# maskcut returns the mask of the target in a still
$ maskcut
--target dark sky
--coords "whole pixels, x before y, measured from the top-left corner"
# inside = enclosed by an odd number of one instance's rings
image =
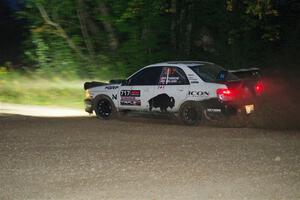
[[[17,10],[21,9],[22,5],[24,1],[20,0],[0,0],[0,1],[4,1],[5,4],[12,10]]]
[[[22,41],[24,37],[25,31],[24,26],[24,22],[16,18],[16,12],[22,8],[22,4],[19,4],[20,0],[0,0],[0,65],[7,61],[10,61],[15,64],[19,63],[21,52],[21,47]]]

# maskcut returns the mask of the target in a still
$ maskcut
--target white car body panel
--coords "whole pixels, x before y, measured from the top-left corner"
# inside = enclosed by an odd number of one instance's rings
[[[159,63],[152,65],[146,66],[135,73],[128,78],[129,79],[142,70],[147,68],[158,67],[177,67],[183,70],[189,82],[189,85],[164,85],[160,84],[154,85],[126,85],[116,84],[100,86],[88,89],[92,99],[96,98],[99,95],[106,95],[111,99],[115,106],[117,110],[132,110],[149,111],[149,101],[153,98],[161,94],[167,94],[167,96],[174,98],[175,102],[172,108],[167,108],[167,112],[178,112],[180,107],[184,102],[189,101],[201,101],[213,98],[217,98],[216,90],[219,88],[227,88],[227,86],[223,84],[205,82],[192,70],[186,65],[180,64]],[[157,111],[161,109],[157,108],[152,108],[152,111]]]

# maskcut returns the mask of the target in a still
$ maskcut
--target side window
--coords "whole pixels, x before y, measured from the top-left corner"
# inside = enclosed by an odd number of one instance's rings
[[[177,67],[163,67],[161,75],[159,80],[159,84],[162,85],[188,85],[189,83],[189,82],[183,70]]]
[[[150,68],[146,68],[140,71],[129,79],[128,80],[127,85],[157,85],[158,83],[159,78],[161,74],[161,67],[148,67]]]

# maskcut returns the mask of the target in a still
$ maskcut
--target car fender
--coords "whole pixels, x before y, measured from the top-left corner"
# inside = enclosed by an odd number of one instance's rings
[[[106,99],[115,107],[112,109],[116,110],[117,108],[116,104],[113,102],[113,101],[108,95],[104,94],[100,94],[96,96],[93,100],[93,104],[92,106],[94,111],[96,108],[96,106],[99,101],[99,100],[104,99]]]
[[[100,95],[104,95],[108,97],[112,101],[116,108],[118,107],[118,98],[120,87],[120,85],[107,85],[103,86],[97,87],[91,89],[90,91],[92,94],[94,100],[95,102],[96,97],[98,97]]]
[[[201,106],[204,101],[211,99],[217,98],[216,90],[219,88],[226,88],[226,85],[222,84],[214,83],[203,83],[201,84],[195,85],[191,85],[191,86],[187,92],[187,98],[185,98],[185,100],[181,102],[180,103],[177,108],[178,108],[177,111],[184,103],[189,102],[194,102],[200,105]]]
[[[195,85],[191,86],[188,92],[186,101],[187,100],[196,101],[201,101],[213,98],[217,98],[217,92],[216,94],[217,89],[222,88],[227,88],[226,85],[222,84],[214,83],[205,83],[203,84]]]

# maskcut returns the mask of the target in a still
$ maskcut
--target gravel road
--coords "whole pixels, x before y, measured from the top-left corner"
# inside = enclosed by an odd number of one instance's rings
[[[0,199],[6,200],[15,199],[65,199],[69,200],[86,199],[171,200],[181,199],[188,200],[210,199],[231,200],[254,199],[269,200],[293,200],[300,199],[300,131],[282,131],[242,128],[217,128],[212,126],[194,127],[179,126],[171,120],[130,117],[109,121],[99,120],[93,117],[45,118],[31,117],[4,114],[0,115]]]

